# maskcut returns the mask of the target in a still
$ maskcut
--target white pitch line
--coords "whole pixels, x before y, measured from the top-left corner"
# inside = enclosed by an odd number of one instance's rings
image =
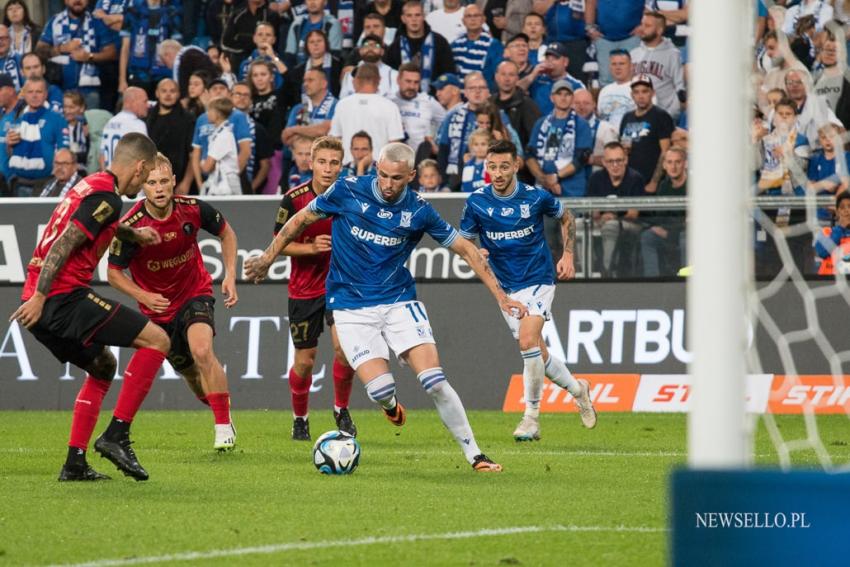
[[[441,540],[455,540],[529,533],[560,532],[606,532],[651,534],[667,532],[667,529],[641,526],[554,526],[526,526],[469,531],[372,537],[348,540],[329,540],[313,542],[294,542],[259,546],[203,551],[195,551],[164,555],[135,557],[120,559],[107,559],[75,564],[62,564],[62,567],[109,567],[212,559],[224,557],[236,557],[250,555],[268,554],[333,547],[345,547],[381,544],[406,543]]]

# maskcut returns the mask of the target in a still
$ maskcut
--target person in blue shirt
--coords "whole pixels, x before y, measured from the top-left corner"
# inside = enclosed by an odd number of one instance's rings
[[[35,78],[44,78],[46,71],[46,65],[41,56],[34,52],[24,54],[21,60],[21,71],[24,80]],[[61,88],[52,84],[48,84],[48,101],[52,110],[59,113],[63,113],[63,100],[64,94]]]
[[[157,46],[167,39],[182,40],[181,27],[181,5],[179,0],[128,0],[120,34],[121,40],[119,67],[119,91],[124,92],[128,86],[137,86],[145,90],[149,97],[153,97],[156,83],[163,78],[172,77],[172,71],[166,67],[157,54]]]
[[[477,129],[469,136],[469,146],[471,155],[464,165],[462,172],[461,187],[461,191],[465,193],[470,193],[486,185],[484,168],[487,149],[491,141],[491,136],[489,130]]]
[[[20,55],[14,53],[11,47],[11,38],[9,28],[5,25],[0,24],[0,72],[11,76],[15,84],[16,90],[20,90],[23,83],[20,62]]]
[[[551,43],[546,46],[545,53],[545,60],[536,65],[526,80],[530,80],[529,94],[536,104],[542,115],[550,113],[553,107],[550,97],[552,85],[561,80],[566,80],[574,91],[587,88],[583,82],[570,75],[568,68],[570,60],[563,44]]]
[[[111,30],[100,20],[95,18],[86,10],[88,0],[65,0],[66,9],[52,17],[47,23],[37,44],[36,51],[52,61],[62,66],[62,90],[79,90],[83,93],[88,108],[99,108],[101,79],[99,64],[115,61],[117,57],[116,41],[117,33]]]
[[[562,255],[557,263],[557,277],[562,280],[574,278],[575,219],[551,193],[519,182],[516,177],[520,164],[514,143],[503,140],[492,144],[487,151],[486,168],[492,182],[468,196],[461,218],[460,235],[472,242],[478,237],[498,282],[511,298],[527,307],[528,315],[520,319],[505,315],[505,319],[520,349],[523,359],[523,374],[525,413],[513,436],[518,441],[531,441],[540,439],[539,408],[545,376],[574,396],[584,427],[593,428],[596,423],[596,414],[590,399],[590,387],[588,381],[575,379],[563,362],[550,355],[542,337],[543,324],[550,319],[550,310],[554,295],[556,270],[544,236],[544,216],[558,219],[564,243]]]
[[[588,0],[585,6],[586,11],[585,17],[587,36],[595,46],[600,86],[604,87],[614,81],[609,68],[609,60],[612,51],[619,50],[629,51],[640,44],[640,39],[637,33],[637,29],[640,25],[644,9],[644,0]]]
[[[428,316],[423,303],[417,300],[414,280],[405,265],[416,245],[426,233],[465,259],[505,311],[523,317],[527,309],[518,302],[508,298],[475,246],[456,232],[425,199],[407,187],[415,178],[414,151],[403,143],[391,143],[381,148],[377,176],[349,177],[338,181],[289,220],[262,255],[249,258],[245,264],[247,278],[256,282],[262,280],[283,249],[314,222],[329,217],[333,219],[331,263],[326,285],[327,308],[333,311],[339,341],[348,361],[364,384],[370,399],[380,404],[389,420],[400,427],[405,421],[405,410],[396,397],[395,381],[389,367],[390,350],[412,368],[420,382],[433,399],[443,423],[456,440],[475,472],[500,472],[502,467],[485,456],[477,445],[460,398],[450,385],[441,366]]]
[[[577,77],[584,77],[583,67],[587,59],[588,40],[585,25],[585,13],[578,8],[586,3],[572,0],[533,0],[532,10],[544,17],[546,28],[546,37],[548,42],[557,42],[563,45],[569,60],[569,73]]]

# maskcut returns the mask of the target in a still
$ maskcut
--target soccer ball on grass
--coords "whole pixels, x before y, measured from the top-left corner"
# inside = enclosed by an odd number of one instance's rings
[[[317,440],[313,448],[313,463],[322,474],[334,474],[339,475],[352,473],[358,467],[361,452],[359,442],[353,437],[341,431],[330,431],[321,435]]]

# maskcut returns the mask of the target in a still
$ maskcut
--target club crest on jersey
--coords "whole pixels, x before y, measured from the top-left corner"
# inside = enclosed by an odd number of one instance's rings
[[[381,208],[377,214],[378,217],[384,219],[390,219],[393,217],[393,213],[382,208]]]
[[[488,207],[487,209],[488,215],[492,217],[494,210],[494,208],[492,207]]]
[[[364,213],[368,210],[369,206],[370,205],[366,203],[362,203],[360,204],[362,212]]]
[[[193,232],[193,227],[191,223],[188,222],[183,224],[182,228],[183,232],[187,235],[191,235]]]
[[[173,240],[177,237],[177,233],[175,232],[167,232],[163,234],[163,241],[168,242]]]
[[[102,223],[112,214],[114,210],[111,205],[105,201],[103,201],[92,214],[92,216],[98,223]]]
[[[506,217],[511,215],[514,213],[514,209],[511,207],[503,207],[501,210],[501,216]]]
[[[521,204],[520,206],[520,210],[521,218],[529,218],[530,216],[530,205],[528,204]]]
[[[401,211],[400,227],[407,228],[411,227],[412,213],[409,211]]]

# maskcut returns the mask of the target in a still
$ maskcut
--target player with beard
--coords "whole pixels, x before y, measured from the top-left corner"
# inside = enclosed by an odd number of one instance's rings
[[[173,79],[166,78],[159,81],[157,85],[155,95],[158,102],[147,115],[147,126],[149,135],[156,145],[160,153],[169,159],[174,171],[177,185],[175,190],[177,194],[188,194],[193,179],[190,160],[191,146],[195,120],[194,116],[182,107],[179,101],[179,86]]]
[[[348,410],[354,371],[349,365],[340,347],[332,312],[325,307],[325,281],[329,272],[331,241],[331,219],[326,219],[312,225],[297,239],[282,249],[281,254],[292,257],[289,290],[288,312],[292,339],[295,349],[294,365],[288,372],[294,418],[292,432],[292,440],[310,440],[308,413],[309,395],[317,351],[318,340],[324,329],[323,321],[330,327],[335,353],[333,376],[335,397],[334,418],[338,429],[356,437],[357,431]],[[309,205],[316,197],[324,193],[337,179],[342,168],[343,148],[337,138],[321,137],[314,141],[311,148],[312,180],[290,190],[281,200],[274,230],[275,236],[292,216]]]
[[[113,237],[144,246],[159,243],[159,235],[150,229],[134,229],[119,223],[123,195],[136,196],[154,165],[156,146],[143,134],[129,133],[117,143],[110,169],[88,176],[76,185],[55,208],[30,261],[22,296],[23,303],[9,318],[30,331],[61,363],[69,362],[85,370],[87,375],[75,402],[67,458],[59,476],[59,481],[96,481],[110,478],[97,472],[87,463],[86,452],[103,400],[115,375],[117,361],[108,346],[122,346],[136,349],[126,368],[111,422],[104,433],[95,441],[95,450],[126,474],[138,480],[148,480],[148,474],[138,461],[129,438],[130,426],[149,390],[170,346],[169,338],[162,329],[142,315],[118,303],[100,296],[91,289],[91,281],[100,259]]]
[[[212,348],[214,332],[214,299],[212,295],[212,278],[205,268],[198,244],[200,228],[220,238],[225,274],[221,287],[225,307],[232,308],[238,301],[236,290],[236,264],[237,236],[218,210],[197,198],[174,197],[175,178],[168,158],[158,153],[155,166],[144,184],[145,199],[133,207],[122,219],[122,223],[135,228],[146,227],[157,232],[162,240],[159,245],[144,247],[114,239],[110,248],[108,278],[110,285],[137,300],[141,312],[164,328],[171,338],[171,349],[168,354],[168,361],[186,380],[193,393],[213,410],[215,425],[214,449],[221,451],[234,449],[236,434],[230,416],[230,400],[226,375]],[[132,279],[123,271],[128,270]]]

